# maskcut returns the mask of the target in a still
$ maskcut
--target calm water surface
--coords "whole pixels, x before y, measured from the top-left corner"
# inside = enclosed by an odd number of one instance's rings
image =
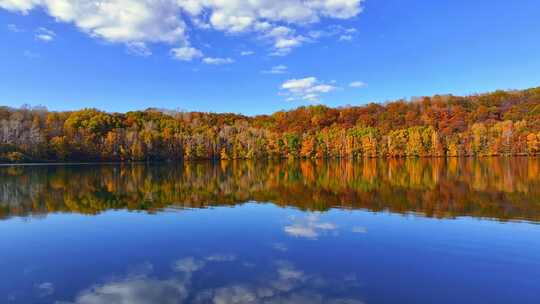
[[[371,303],[540,303],[540,160],[523,158],[495,159],[475,159],[339,162],[234,162],[139,165],[0,166],[0,303],[112,304],[181,303],[327,303],[342,304]]]

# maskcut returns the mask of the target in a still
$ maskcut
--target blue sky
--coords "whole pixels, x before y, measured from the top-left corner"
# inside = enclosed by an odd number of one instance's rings
[[[538,0],[503,1],[495,0],[455,1],[345,0],[110,0],[0,0],[0,104],[17,107],[23,104],[44,105],[53,110],[68,110],[89,107],[121,112],[151,107],[218,112],[235,112],[253,115],[321,103],[331,106],[354,105],[441,93],[470,94],[502,89],[520,89],[540,85],[540,5]]]

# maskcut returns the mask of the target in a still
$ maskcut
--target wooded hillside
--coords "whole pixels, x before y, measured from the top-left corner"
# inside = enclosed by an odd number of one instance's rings
[[[164,111],[153,109],[123,113],[108,113],[93,109],[68,112],[51,112],[41,108],[24,107],[20,109],[0,107],[0,160],[6,162],[35,161],[107,161],[281,158],[325,158],[469,156],[506,155],[536,155],[540,153],[540,87],[518,91],[497,91],[492,93],[462,97],[448,95],[416,98],[410,101],[400,100],[383,104],[330,108],[322,105],[303,107],[293,110],[252,117],[233,114]]]

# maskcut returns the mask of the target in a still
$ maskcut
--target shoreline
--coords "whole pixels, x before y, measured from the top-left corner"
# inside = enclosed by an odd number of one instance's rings
[[[40,161],[26,162],[15,162],[11,163],[7,162],[0,162],[0,167],[11,166],[62,166],[85,165],[119,165],[142,164],[174,164],[210,162],[216,163],[223,162],[252,161],[257,162],[266,162],[297,161],[353,161],[376,160],[415,160],[456,159],[479,159],[502,158],[510,159],[511,158],[532,158],[530,159],[540,158],[540,154],[534,155],[507,155],[459,156],[419,156],[397,157],[369,157],[347,158],[261,158],[239,159],[199,159],[177,160],[159,160],[137,161],[77,161],[71,162],[61,161],[63,162],[48,161],[38,162]]]

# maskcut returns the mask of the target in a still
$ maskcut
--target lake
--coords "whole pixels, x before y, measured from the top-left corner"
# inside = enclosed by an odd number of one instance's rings
[[[0,303],[96,304],[101,303],[136,304],[159,303],[329,303],[333,304],[382,303],[539,303],[540,296],[540,158],[517,158],[376,160],[352,161],[237,161],[148,164],[104,164],[0,166]]]

